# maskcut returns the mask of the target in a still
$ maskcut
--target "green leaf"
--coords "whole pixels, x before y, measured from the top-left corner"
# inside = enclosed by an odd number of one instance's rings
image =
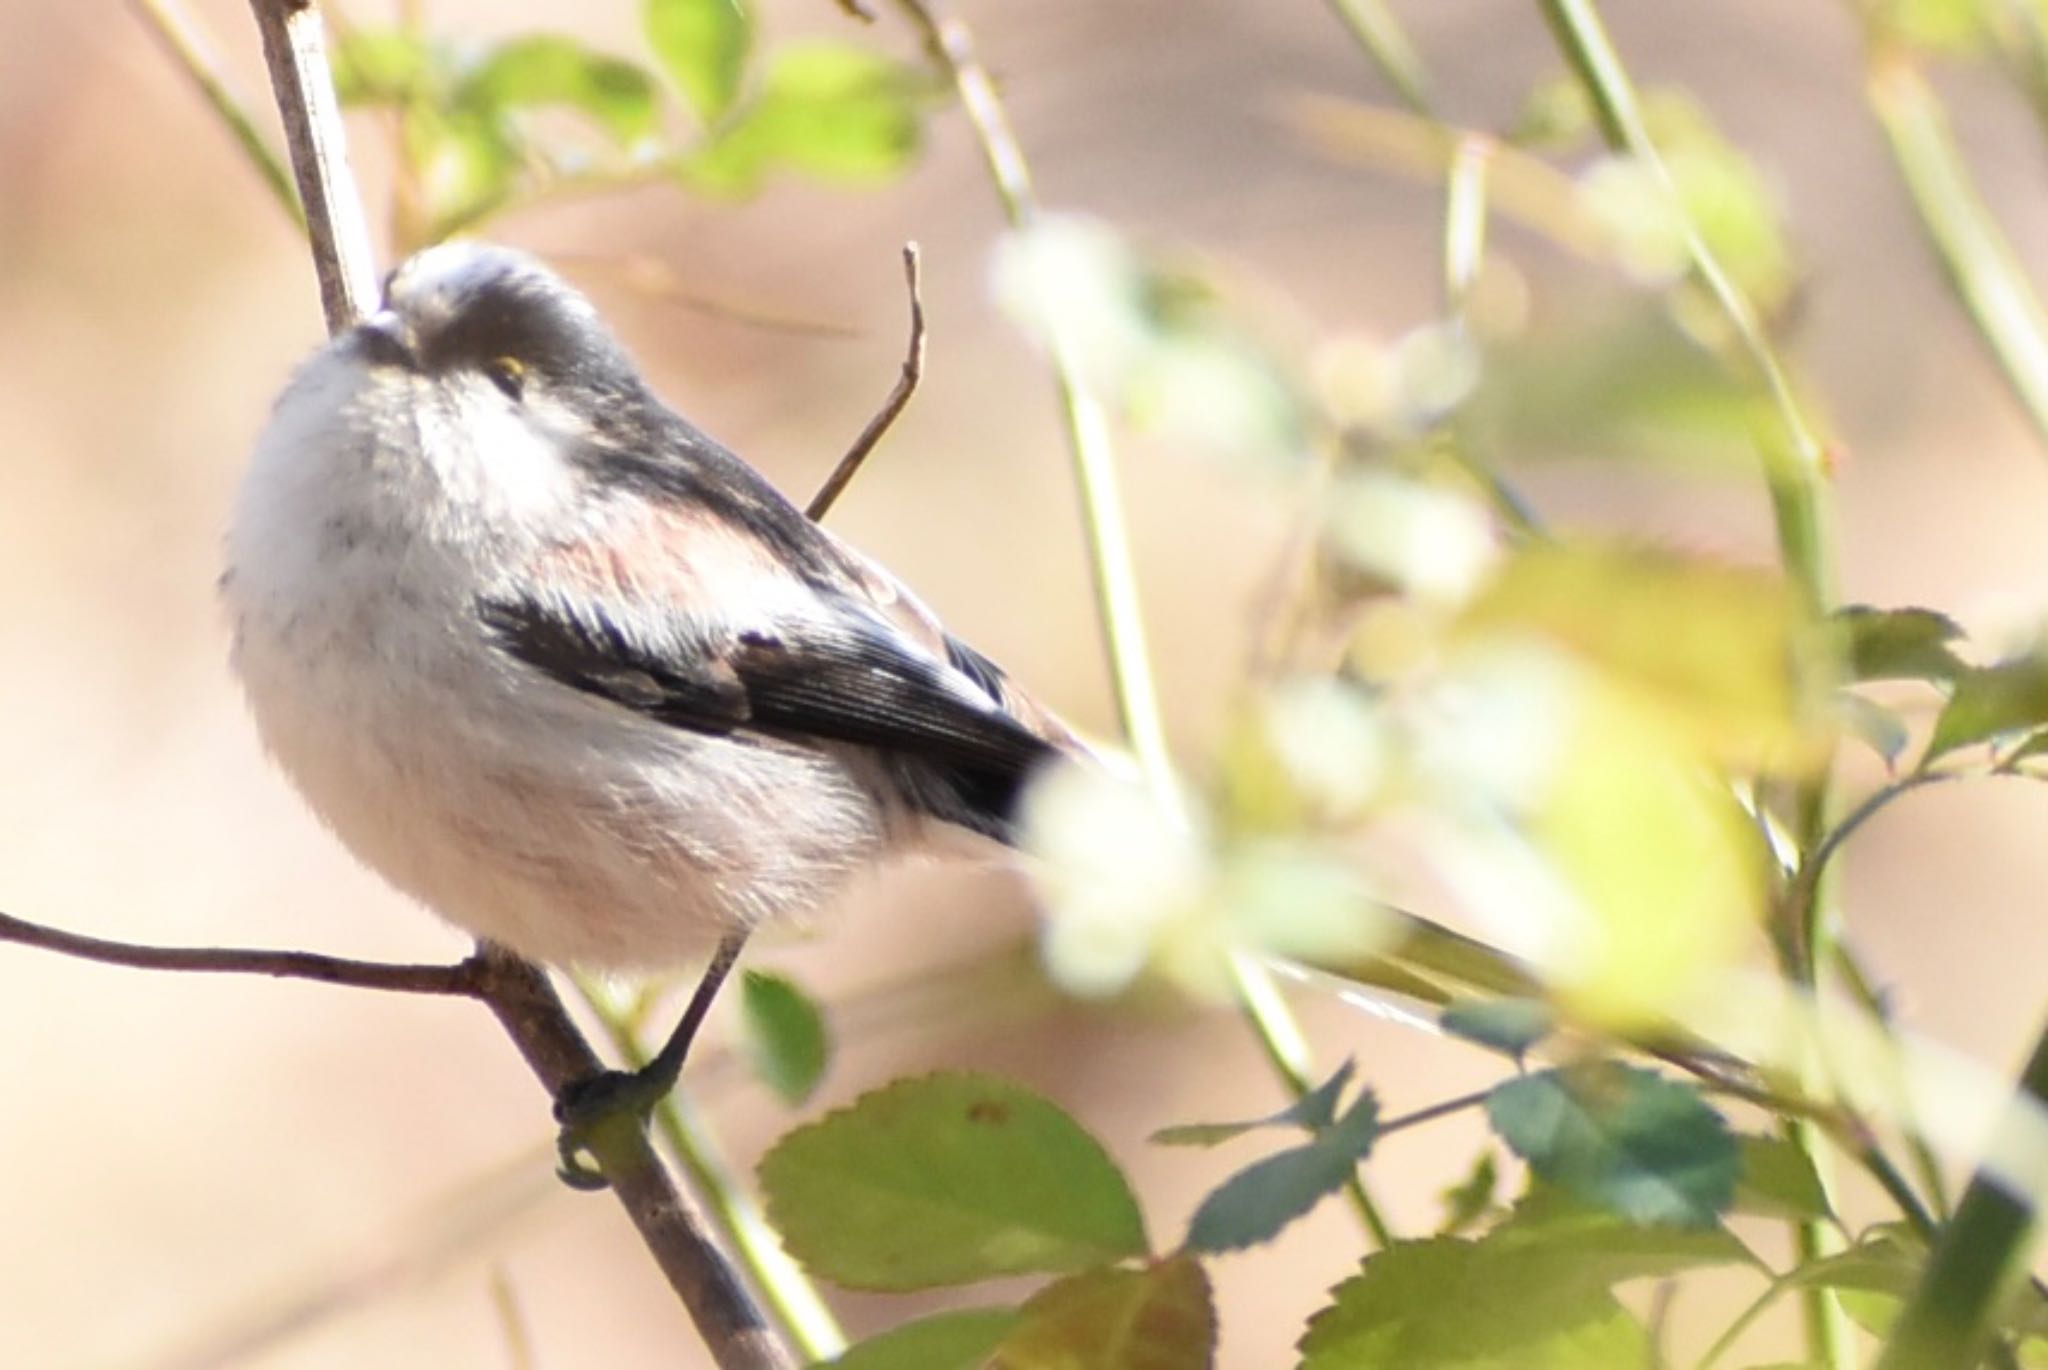
[[[513,39],[494,49],[464,80],[455,95],[458,102],[486,112],[539,105],[567,105],[590,117],[621,145],[632,145],[654,134],[659,124],[654,85],[646,72],[631,62],[587,48],[576,39],[558,35],[533,35]]]
[[[1910,742],[1909,728],[1899,714],[1849,690],[1842,690],[1835,696],[1834,705],[1849,733],[1865,742],[1893,769]]]
[[[964,1283],[1015,1273],[1062,1273],[1141,1255],[1147,1248],[1142,1219],[1128,1183],[1098,1142],[1054,1104],[1020,1085],[988,1076],[949,1073],[896,1082],[782,1138],[761,1162],[759,1173],[771,1220],[791,1254],[815,1273],[852,1289],[905,1290]]]
[[[830,1363],[841,1370],[981,1370],[999,1343],[1019,1323],[1020,1311],[1009,1308],[980,1308],[943,1313],[909,1322],[858,1343]]]
[[[871,51],[834,44],[812,43],[790,45],[776,52],[759,94],[712,142],[685,161],[681,173],[687,182],[703,190],[735,195],[752,194],[771,171],[784,168],[838,183],[873,184],[894,175],[912,160],[922,145],[925,84],[903,65]]]
[[[1449,1237],[1401,1243],[1365,1259],[1360,1275],[1337,1288],[1333,1305],[1316,1315],[1302,1344],[1304,1370],[1569,1370],[1649,1365],[1649,1339],[1612,1298],[1616,1285],[1710,1266],[1755,1263],[1749,1252],[1723,1229],[1644,1228],[1541,1188],[1518,1205],[1514,1213],[1477,1242]]]
[[[1741,1156],[1724,1120],[1692,1088],[1636,1067],[1596,1063],[1515,1078],[1494,1089],[1486,1107],[1494,1130],[1545,1180],[1637,1223],[1707,1226],[1732,1203]]]
[[[1040,1292],[1023,1306],[1021,1320],[986,1361],[987,1370],[1207,1370],[1214,1362],[1217,1328],[1212,1294],[1206,1273],[1197,1259],[1182,1253],[1140,1270],[1100,1268],[1065,1278]]]
[[[1379,1133],[1379,1105],[1370,1091],[1361,1094],[1344,1116],[1312,1142],[1260,1160],[1233,1176],[1204,1199],[1191,1219],[1185,1245],[1204,1253],[1234,1250],[1268,1240],[1354,1176],[1356,1165],[1369,1153]]]
[[[1897,1227],[1888,1225],[1867,1234],[1853,1246],[1810,1262],[1786,1274],[1785,1281],[1797,1287],[1818,1287],[1841,1291],[1905,1298],[1916,1288],[1928,1258],[1926,1246]]]
[[[1481,1151],[1465,1179],[1443,1191],[1440,1197],[1446,1211],[1440,1231],[1443,1235],[1456,1234],[1477,1224],[1493,1207],[1499,1183],[1498,1164],[1493,1150],[1489,1147]]]
[[[1161,1145],[1210,1147],[1257,1129],[1278,1126],[1293,1126],[1319,1132],[1334,1123],[1338,1098],[1354,1072],[1354,1062],[1347,1059],[1328,1080],[1281,1111],[1263,1118],[1244,1122],[1182,1125],[1159,1129],[1148,1140]]]
[[[2010,659],[1992,666],[1968,670],[1956,678],[1954,692],[1936,722],[1926,753],[1926,762],[1952,751],[2008,733],[2048,724],[2048,660],[2029,656]]]
[[[1810,1158],[1798,1147],[1782,1137],[1742,1134],[1737,1140],[1741,1156],[1741,1173],[1734,1201],[1735,1211],[1773,1218],[1792,1220],[1824,1219],[1833,1215],[1824,1188]]]
[[[1916,679],[1944,685],[1969,669],[1949,645],[1966,636],[1960,626],[1946,615],[1924,608],[1881,609],[1856,604],[1837,611],[1831,621],[1843,635],[1850,677],[1857,681]]]
[[[643,24],[650,45],[666,72],[686,96],[704,125],[714,125],[732,109],[742,85],[752,37],[753,23],[748,6],[740,0],[647,0],[643,10]]]
[[[336,44],[333,51],[334,78],[339,99],[349,105],[410,103],[431,88],[443,75],[437,54],[417,30],[394,27],[366,27],[350,30]]]
[[[741,1000],[747,1054],[757,1074],[789,1105],[801,1104],[814,1091],[826,1068],[830,1052],[828,1032],[819,1006],[797,984],[783,976],[750,970],[744,974]]]
[[[1754,1255],[1724,1227],[1645,1226],[1539,1183],[1487,1237],[1486,1243],[1505,1263],[1510,1255],[1569,1266],[1575,1279],[1607,1289],[1632,1280],[1666,1277],[1699,1267],[1736,1264],[1758,1265]]]
[[[1624,1370],[1650,1365],[1650,1338],[1605,1290],[1575,1279],[1560,1262],[1503,1261],[1488,1243],[1443,1237],[1397,1244],[1365,1259],[1361,1274],[1336,1287],[1331,1305],[1314,1315],[1301,1342],[1301,1370]]]
[[[1440,1024],[1446,1032],[1520,1060],[1533,1046],[1551,1033],[1556,1026],[1555,1015],[1549,1006],[1537,1000],[1517,999],[1465,1000],[1449,1005],[1440,1016]]]

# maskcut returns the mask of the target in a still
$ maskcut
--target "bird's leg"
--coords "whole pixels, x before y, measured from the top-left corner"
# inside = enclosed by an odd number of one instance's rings
[[[602,1172],[582,1159],[598,1129],[621,1124],[642,1128],[656,1106],[674,1089],[696,1034],[747,942],[746,931],[730,933],[719,942],[676,1028],[658,1052],[636,1071],[607,1071],[569,1083],[555,1101],[554,1115],[560,1127],[558,1138],[558,1171],[565,1182],[576,1188],[595,1189],[606,1187]]]

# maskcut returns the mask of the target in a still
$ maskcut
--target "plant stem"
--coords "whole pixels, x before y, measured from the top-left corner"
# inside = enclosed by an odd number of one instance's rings
[[[2026,1153],[1999,1158],[2024,1163],[2037,1183],[2030,1187],[2016,1176],[1995,1171],[1991,1158],[1981,1163],[1937,1242],[1922,1280],[1900,1314],[1876,1370],[1925,1370],[1930,1367],[1974,1365],[1991,1339],[1996,1315],[2006,1299],[2025,1277],[2031,1263],[2042,1162],[2037,1128],[2025,1139]],[[2028,1109],[2037,1117],[2048,1102],[2048,1029],[2043,1030],[2019,1078],[2018,1095],[1989,1144],[1994,1151],[2018,1131],[2010,1119]]]
[[[218,54],[209,38],[176,0],[131,0],[131,4],[142,16],[229,131],[281,207],[302,230],[307,222],[292,182],[291,171],[260,130],[244,102],[231,87]]]
[[[1759,445],[1785,572],[1804,609],[1818,618],[1834,600],[1834,559],[1825,498],[1829,458],[1756,312],[1686,212],[1676,186],[1647,128],[1631,79],[1600,18],[1594,0],[1538,0],[1561,51],[1590,98],[1603,137],[1611,148],[1634,158],[1663,189],[1681,230],[1693,273],[1717,304],[1732,328],[1738,357],[1772,403],[1777,431],[1762,437]],[[1786,971],[1807,986],[1832,937],[1824,912],[1828,906],[1822,870],[1817,867],[1803,904],[1780,902],[1789,925],[1780,929],[1788,953]],[[1809,1357],[1832,1370],[1848,1366],[1850,1329],[1836,1299],[1825,1289],[1804,1291]],[[1793,833],[1799,851],[1812,853],[1828,832],[1829,767],[1822,763],[1795,791]],[[1814,1166],[1825,1185],[1828,1172],[1813,1122],[1796,1118],[1786,1124],[1786,1135]],[[1829,1251],[1834,1233],[1821,1221],[1804,1221],[1793,1229],[1802,1263]]]
[[[1184,823],[1188,821],[1167,738],[1157,684],[1151,668],[1135,566],[1106,414],[1058,343],[1056,330],[1052,366],[1077,484],[1100,621],[1122,728],[1159,803]],[[897,7],[922,37],[932,58],[954,89],[973,128],[998,200],[1013,231],[1031,227],[1041,214],[1028,165],[989,74],[976,53],[970,30],[955,17],[938,15],[925,0],[896,0]],[[1315,1067],[1304,1036],[1266,967],[1242,951],[1232,953],[1230,969],[1241,1007],[1278,1075],[1297,1093],[1310,1089]],[[1352,1188],[1353,1200],[1376,1235],[1386,1231],[1384,1220],[1361,1184]]]
[[[1401,102],[1417,115],[1435,118],[1428,77],[1419,56],[1385,0],[1328,0],[1329,6],[1390,85]]]
[[[2048,439],[2048,316],[2007,239],[1982,197],[1950,127],[1940,101],[1922,73],[1901,53],[1878,49],[1870,58],[1866,87],[1869,100],[1929,240],[1953,288],[2041,438]]]

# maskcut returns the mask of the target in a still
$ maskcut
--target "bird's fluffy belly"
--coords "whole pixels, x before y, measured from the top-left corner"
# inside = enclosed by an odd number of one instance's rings
[[[411,707],[387,660],[363,671],[342,652],[268,660],[245,644],[240,664],[265,742],[320,815],[359,859],[452,922],[542,962],[617,969],[669,967],[701,955],[727,930],[812,911],[875,855],[891,829],[860,754],[740,743],[669,727],[561,689],[546,717],[492,712],[533,702],[532,691],[503,695],[485,679],[472,682],[473,713],[456,721]],[[448,681],[419,693],[445,705]]]

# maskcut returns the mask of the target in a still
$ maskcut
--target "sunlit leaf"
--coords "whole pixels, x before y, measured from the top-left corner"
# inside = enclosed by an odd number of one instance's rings
[[[941,1074],[894,1083],[782,1138],[761,1162],[760,1177],[771,1219],[789,1251],[815,1273],[848,1287],[883,1290],[919,1289],[1027,1272],[1061,1273],[1142,1255],[1147,1248],[1141,1216],[1124,1176],[1096,1141],[1056,1105],[1019,1085],[984,1075]]]
[[[557,35],[531,35],[511,40],[493,50],[464,80],[455,94],[458,102],[481,109],[508,109],[539,105],[564,105],[587,115],[621,144],[633,144],[655,132],[659,120],[653,83],[645,72],[631,62],[592,50],[573,38]]]
[[[1205,1370],[1213,1364],[1217,1331],[1215,1309],[1207,1275],[1198,1259],[1182,1253],[1141,1269],[1100,1268],[1067,1277],[1035,1295],[1022,1307],[1020,1320],[986,1360],[987,1370]]]
[[[1290,1126],[1314,1131],[1329,1127],[1335,1120],[1338,1101],[1354,1072],[1354,1062],[1347,1059],[1330,1078],[1283,1110],[1263,1118],[1243,1122],[1173,1126],[1155,1131],[1149,1140],[1162,1145],[1211,1147],[1254,1130],[1278,1126]]]
[[[1442,1012],[1439,1021],[1446,1032],[1519,1059],[1532,1047],[1553,1031],[1556,1025],[1555,1012],[1541,1001],[1525,999],[1500,999],[1496,1000],[1467,1000],[1453,1003]]]
[[[1743,151],[1720,133],[1703,107],[1684,93],[1666,89],[1645,102],[1645,118],[1686,213],[1721,267],[1757,307],[1769,315],[1785,306],[1797,281],[1791,248],[1784,229],[1782,207],[1773,187]]]
[[[1987,48],[1993,29],[1983,0],[1881,0],[1871,8],[1879,25],[1891,36],[1936,53],[1951,56],[1973,56]]]
[[[1859,681],[1915,679],[1944,685],[1969,669],[1950,646],[1964,637],[1964,630],[1949,616],[1923,608],[1880,609],[1856,604],[1837,610],[1830,621],[1844,636],[1850,678]]]
[[[1953,694],[1937,720],[1926,751],[1928,761],[1952,751],[2006,734],[2048,725],[2048,659],[2026,655],[1990,666],[1968,670],[1956,678]]]
[[[715,124],[732,108],[743,82],[753,27],[750,11],[744,0],[644,0],[643,23],[649,43],[663,67],[707,126]]]
[[[1464,432],[1489,462],[1537,459],[1623,462],[1747,478],[1754,459],[1755,410],[1752,390],[1662,310],[1640,302],[1625,311],[1588,311],[1585,316],[1491,346],[1480,385],[1465,410]]]
[[[1707,755],[1734,763],[1784,762],[1802,747],[1808,686],[1797,676],[1799,617],[1781,580],[1753,571],[1613,545],[1541,543],[1519,552],[1472,604],[1461,624],[1466,633],[1517,630],[1541,635],[1575,653],[1661,711]]]
[[[1341,1118],[1312,1142],[1266,1158],[1242,1170],[1205,1198],[1191,1220],[1185,1244],[1195,1251],[1216,1252],[1238,1249],[1268,1240],[1351,1179],[1358,1164],[1370,1151],[1379,1133],[1379,1105],[1370,1091],[1361,1094]]]
[[[1020,1310],[1008,1308],[982,1308],[941,1313],[906,1323],[858,1343],[829,1364],[842,1370],[982,1370],[995,1348],[1020,1321]]]
[[[1831,1216],[1832,1211],[1824,1188],[1809,1156],[1786,1138],[1744,1134],[1737,1139],[1741,1154],[1741,1173],[1734,1200],[1734,1211],[1790,1220],[1822,1219]]]
[[[338,97],[346,104],[405,104],[429,92],[445,75],[444,65],[426,37],[411,28],[366,26],[352,29],[336,42],[333,51],[333,71]]]
[[[1707,1226],[1732,1204],[1741,1156],[1724,1120],[1690,1087],[1637,1068],[1607,1062],[1522,1076],[1498,1086],[1489,1097],[1486,1111],[1495,1130],[1546,1181],[1637,1223]]]
[[[1372,696],[1355,684],[1327,677],[1308,677],[1279,682],[1267,692],[1249,697],[1233,715],[1219,759],[1228,812],[1240,825],[1289,832],[1316,822],[1337,822],[1358,817],[1380,790],[1388,771],[1389,732]]]
[[[1441,1237],[1400,1243],[1366,1258],[1360,1274],[1336,1287],[1331,1304],[1313,1316],[1300,1345],[1302,1370],[1576,1370],[1648,1366],[1649,1337],[1603,1287],[1574,1277],[1567,1262],[1501,1261],[1498,1251],[1484,1243]]]
[[[808,1098],[823,1075],[829,1059],[830,1045],[824,1017],[814,1000],[789,978],[749,969],[743,976],[741,1003],[747,1055],[757,1074],[787,1103],[795,1106]]]
[[[685,161],[680,172],[689,183],[703,190],[736,195],[752,194],[772,171],[789,170],[824,181],[875,185],[906,168],[921,149],[928,84],[908,67],[869,50],[830,43],[801,43],[784,46],[773,55],[759,91],[709,143]]]

